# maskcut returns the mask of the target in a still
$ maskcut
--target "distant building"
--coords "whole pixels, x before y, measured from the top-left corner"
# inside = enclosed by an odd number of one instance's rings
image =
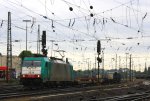
[[[12,68],[15,69],[20,68],[21,60],[18,56],[12,56]],[[1,57],[0,55],[0,66],[6,66],[7,64],[6,65],[7,57],[6,55],[2,55]]]
[[[15,73],[13,74],[14,78],[18,78],[19,74],[20,76],[21,68],[20,69],[21,62],[21,58],[20,58],[17,56],[12,56],[12,69],[16,70],[12,73]],[[7,56],[5,55],[1,55],[0,58],[0,66],[6,66],[7,64],[6,65],[7,60]]]

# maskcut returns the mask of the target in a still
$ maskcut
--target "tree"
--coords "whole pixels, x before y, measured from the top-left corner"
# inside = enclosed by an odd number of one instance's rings
[[[19,56],[22,60],[24,57],[29,57],[33,56],[32,52],[31,51],[27,51],[25,50],[23,51],[19,54]]]

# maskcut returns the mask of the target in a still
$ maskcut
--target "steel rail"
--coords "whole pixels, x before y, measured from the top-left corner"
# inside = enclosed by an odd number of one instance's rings
[[[103,98],[93,99],[88,100],[90,101],[141,101],[141,100],[150,98],[150,91],[146,91],[146,92],[131,94],[119,96],[109,97]]]
[[[82,87],[74,87],[62,88],[64,89],[60,88],[62,89],[58,88],[54,88],[42,89],[43,90],[39,89],[41,90],[29,91],[25,91],[21,90],[23,91],[14,92],[10,92],[2,94],[0,92],[0,99],[11,98],[16,97],[29,96],[36,95],[53,94],[51,93],[55,94],[59,93],[62,92],[60,93],[69,92],[83,91],[87,91],[92,89],[99,90],[107,90],[116,89],[117,87],[117,89],[125,87],[120,84],[119,84],[117,85],[112,86],[112,85],[110,86],[106,85],[108,86],[96,86]],[[113,98],[108,98],[111,99]]]

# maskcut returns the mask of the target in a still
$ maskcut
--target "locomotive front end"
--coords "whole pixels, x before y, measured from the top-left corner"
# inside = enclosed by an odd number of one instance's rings
[[[28,61],[26,60],[24,61],[23,61],[21,73],[21,83],[26,86],[37,86],[41,85],[42,81],[41,76],[41,61],[29,60]]]

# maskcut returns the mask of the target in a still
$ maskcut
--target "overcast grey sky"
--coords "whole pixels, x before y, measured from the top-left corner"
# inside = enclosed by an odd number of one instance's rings
[[[93,67],[96,54],[96,46],[97,40],[101,40],[102,48],[104,48],[105,58],[105,67],[110,69],[111,68],[115,68],[115,61],[112,61],[112,58],[115,58],[115,54],[118,54],[118,57],[121,56],[120,65],[125,68],[125,61],[126,53],[132,54],[135,67],[137,70],[142,69],[146,61],[149,66],[149,52],[150,48],[149,41],[150,37],[149,33],[150,11],[150,0],[0,0],[0,11],[1,9],[0,18],[0,52],[5,55],[6,54],[7,30],[7,15],[9,10],[11,12],[12,22],[12,40],[20,40],[20,42],[13,42],[13,55],[17,55],[23,50],[25,50],[25,22],[21,21],[27,19],[31,20],[31,23],[28,23],[28,49],[35,53],[36,53],[37,42],[37,26],[40,25],[41,27],[41,35],[43,30],[47,30],[47,40],[48,56],[50,56],[52,50],[51,48],[52,44],[51,40],[55,40],[54,44],[58,44],[58,46],[53,45],[53,50],[57,50],[59,45],[59,49],[66,51],[65,56],[69,58],[75,66],[76,69],[86,69],[87,65],[83,62],[89,58],[89,61],[91,61],[91,67]],[[60,57],[60,55],[53,51],[53,55]],[[69,9],[70,6],[73,10],[71,12]],[[53,24],[54,28],[51,28]],[[90,8],[92,5],[93,9]],[[119,59],[116,60],[119,61]]]

